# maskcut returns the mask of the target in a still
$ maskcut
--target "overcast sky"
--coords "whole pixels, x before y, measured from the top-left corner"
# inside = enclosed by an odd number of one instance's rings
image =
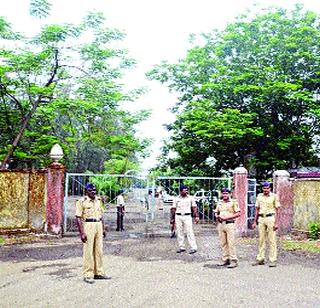
[[[131,56],[138,61],[137,68],[126,77],[125,82],[130,89],[140,86],[146,86],[151,90],[134,104],[134,108],[140,109],[145,108],[152,109],[152,117],[140,126],[141,135],[155,139],[152,156],[144,162],[144,169],[152,167],[155,163],[155,159],[160,154],[161,140],[168,135],[162,125],[173,120],[173,115],[166,110],[175,103],[175,95],[168,92],[166,86],[154,81],[146,81],[144,73],[163,60],[174,62],[183,57],[188,47],[188,37],[190,33],[208,32],[214,28],[222,28],[229,22],[248,8],[252,8],[254,3],[258,3],[260,8],[275,5],[292,8],[296,2],[303,3],[307,8],[320,13],[320,5],[319,0],[306,0],[302,1],[288,0],[265,0],[261,1],[243,0],[50,0],[53,5],[51,17],[45,21],[46,23],[77,22],[89,11],[102,11],[106,18],[106,25],[115,28],[122,30],[127,34],[123,44],[129,51]],[[0,0],[1,6],[0,15],[7,17],[17,30],[26,33],[38,32],[39,24],[35,19],[29,17],[29,0]]]

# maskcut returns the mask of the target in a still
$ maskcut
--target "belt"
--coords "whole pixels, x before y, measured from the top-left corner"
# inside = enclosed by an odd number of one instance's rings
[[[100,222],[102,219],[101,218],[99,219],[92,218],[89,218],[85,219],[85,222]]]
[[[267,214],[259,214],[259,217],[269,217],[274,216],[274,213],[271,213]]]
[[[184,214],[180,213],[176,213],[176,215],[183,215],[181,216],[187,215],[191,215],[191,213],[186,213]]]
[[[220,223],[225,224],[235,223],[235,221],[233,220],[225,220],[227,221],[223,221]]]

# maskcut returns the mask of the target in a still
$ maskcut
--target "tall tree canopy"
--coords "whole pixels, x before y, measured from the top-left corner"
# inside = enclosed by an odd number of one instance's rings
[[[47,162],[47,156],[53,144],[57,142],[61,144],[64,150],[66,163],[69,170],[78,171],[101,171],[104,167],[104,162],[109,159],[122,160],[124,171],[128,161],[137,162],[137,157],[145,154],[149,141],[136,138],[136,125],[148,117],[149,112],[144,110],[132,114],[120,107],[137,99],[145,91],[141,89],[134,89],[126,93],[121,82],[124,72],[134,67],[135,61],[128,56],[128,52],[120,44],[125,34],[116,29],[106,28],[104,16],[100,13],[89,13],[80,24],[48,24],[43,26],[38,34],[30,38],[13,31],[12,27],[5,17],[0,18],[0,157],[3,161],[2,168],[6,167],[10,158],[11,166],[44,166]],[[48,0],[32,0],[30,4],[30,12],[34,17],[44,18],[49,15],[50,5]]]
[[[320,29],[319,18],[315,13],[305,10],[298,4],[293,11],[288,11],[281,8],[271,8],[258,14],[248,13],[237,18],[235,22],[228,24],[223,31],[215,31],[197,36],[191,36],[192,47],[188,51],[186,57],[175,64],[164,62],[148,73],[149,78],[168,84],[169,88],[179,94],[178,102],[172,110],[177,116],[176,121],[167,127],[173,134],[164,148],[164,154],[173,149],[177,154],[177,158],[162,160],[161,169],[169,166],[181,174],[192,173],[220,174],[222,170],[231,170],[243,163],[252,174],[260,178],[268,177],[274,169],[284,169],[310,165],[318,165],[319,143],[319,124],[320,106],[319,102],[320,76]],[[213,170],[211,161],[216,161]]]

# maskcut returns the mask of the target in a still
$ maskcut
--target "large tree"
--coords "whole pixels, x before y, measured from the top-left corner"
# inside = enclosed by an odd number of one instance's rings
[[[139,140],[136,136],[136,125],[148,117],[148,111],[133,113],[125,111],[122,107],[138,98],[145,91],[141,89],[133,89],[126,93],[120,81],[125,71],[134,67],[135,61],[128,56],[128,51],[120,44],[126,34],[116,29],[106,28],[104,16],[100,13],[89,13],[80,24],[44,24],[38,34],[30,38],[14,31],[5,17],[0,17],[0,37],[1,41],[0,56],[0,156],[3,160],[1,168],[6,168],[10,160],[12,166],[40,166],[46,163],[47,155],[53,143],[60,142],[65,152],[68,169],[79,172],[84,170],[101,171],[106,160],[116,157],[125,161],[137,161],[137,157],[144,154],[148,145],[147,140]],[[43,18],[50,14],[50,3],[46,0],[31,0],[30,7],[31,15]]]
[[[172,168],[179,168],[180,173],[198,172],[219,174],[222,170],[232,169],[242,163],[258,178],[268,177],[273,170],[318,164],[319,142],[319,117],[320,107],[319,100],[320,78],[320,33],[319,18],[315,13],[307,11],[298,5],[292,12],[279,8],[271,8],[255,15],[251,13],[238,17],[236,21],[227,25],[223,31],[215,30],[200,37],[192,36],[192,46],[184,59],[175,64],[162,63],[149,72],[149,77],[168,84],[171,89],[179,94],[179,100],[173,110],[177,116],[176,122],[167,126],[172,132],[172,137],[167,143],[165,151],[172,150],[177,151],[177,158],[163,163],[162,167],[170,163]],[[210,158],[216,160],[215,168],[210,167]]]

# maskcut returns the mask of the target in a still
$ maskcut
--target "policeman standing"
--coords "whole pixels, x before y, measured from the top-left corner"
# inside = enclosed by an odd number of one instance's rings
[[[96,189],[94,185],[89,182],[85,187],[87,195],[76,202],[76,218],[81,240],[83,243],[83,271],[84,281],[87,283],[94,283],[94,279],[111,279],[111,277],[105,276],[103,268],[103,236],[105,236],[104,226],[102,218],[104,209],[102,199],[96,196]]]
[[[116,204],[117,202],[117,227],[116,231],[124,231],[123,225],[123,221],[125,210],[125,203],[123,195],[124,191],[123,189],[120,189],[120,193],[117,197]]]
[[[278,224],[280,212],[280,205],[276,195],[270,191],[270,182],[265,182],[262,186],[263,192],[258,194],[256,201],[256,211],[254,221],[252,227],[254,230],[258,221],[259,241],[259,251],[255,261],[252,265],[263,265],[265,260],[266,238],[268,238],[269,243],[270,247],[269,252],[269,267],[276,267],[277,263],[277,252],[276,235],[276,231],[278,228]]]
[[[238,206],[237,201],[230,198],[230,191],[227,187],[221,190],[222,196],[222,200],[218,202],[216,210],[216,216],[218,223],[218,231],[221,244],[223,252],[222,262],[221,266],[226,266],[229,268],[233,268],[238,266],[238,260],[236,255],[235,242],[235,219],[240,216],[240,210]]]
[[[184,243],[185,236],[184,232],[186,232],[188,241],[191,249],[188,253],[193,254],[197,252],[197,246],[193,230],[192,221],[191,210],[196,223],[199,223],[199,218],[196,204],[194,198],[188,195],[188,188],[183,185],[180,188],[180,195],[175,199],[171,208],[171,224],[176,224],[177,237],[179,248],[176,253],[180,253],[186,251]]]

